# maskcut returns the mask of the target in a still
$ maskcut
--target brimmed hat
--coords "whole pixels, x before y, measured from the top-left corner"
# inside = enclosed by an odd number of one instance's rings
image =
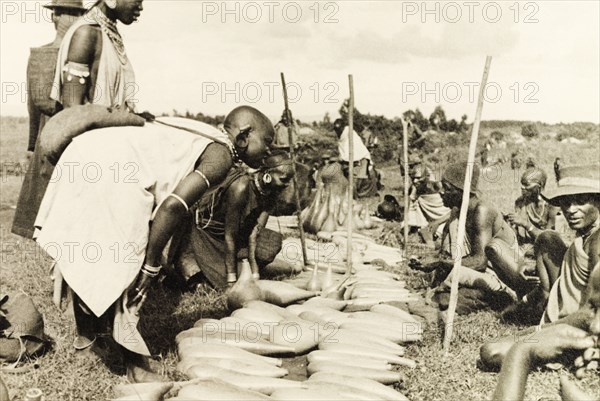
[[[541,195],[545,200],[554,205],[558,203],[559,198],[565,196],[583,194],[600,194],[600,164],[595,164],[591,165],[582,165],[559,168],[559,179],[557,188],[545,192]]]
[[[445,170],[441,179],[458,188],[463,190],[464,183],[467,166],[468,162],[462,162],[458,163],[450,164]],[[480,170],[479,165],[474,163],[472,166],[473,170],[471,182],[471,188],[470,193],[476,194],[477,192],[478,182],[480,174]]]
[[[52,3],[42,6],[51,10],[58,9],[67,9],[84,11],[88,10],[83,6],[82,0],[52,0]]]

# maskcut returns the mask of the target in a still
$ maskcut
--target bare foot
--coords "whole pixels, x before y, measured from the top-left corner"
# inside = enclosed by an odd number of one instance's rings
[[[136,366],[138,365],[129,364],[127,367],[127,378],[129,382],[134,383],[164,382],[168,381],[167,378],[153,371],[146,367]]]
[[[96,341],[96,337],[95,336],[83,335],[77,335],[74,341],[73,345],[76,350],[81,351],[83,350],[90,349],[95,342]]]
[[[435,249],[435,244],[433,236],[433,234],[430,230],[428,226],[420,229],[419,229],[418,233],[423,241],[424,241],[428,248],[433,249]]]
[[[167,381],[167,378],[158,373],[161,369],[160,364],[148,357],[133,353],[126,350],[124,356],[127,367],[127,378],[132,383],[162,382]]]

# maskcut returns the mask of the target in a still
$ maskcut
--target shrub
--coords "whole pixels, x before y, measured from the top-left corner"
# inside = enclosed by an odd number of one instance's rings
[[[523,125],[521,129],[521,134],[523,137],[530,138],[535,138],[539,136],[539,131],[536,124],[530,123],[529,124]]]

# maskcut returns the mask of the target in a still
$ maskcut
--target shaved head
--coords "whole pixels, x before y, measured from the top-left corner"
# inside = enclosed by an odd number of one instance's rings
[[[250,106],[239,106],[230,112],[227,116],[224,122],[224,127],[230,136],[242,160],[249,166],[253,168],[259,168],[262,164],[263,159],[269,154],[269,149],[273,141],[275,135],[274,128],[270,120],[260,111]]]
[[[237,132],[241,129],[248,126],[252,128],[253,131],[263,131],[267,133],[271,133],[274,137],[274,129],[272,124],[268,117],[258,110],[250,106],[239,106],[231,111],[227,116],[224,122],[224,127],[229,131]]]

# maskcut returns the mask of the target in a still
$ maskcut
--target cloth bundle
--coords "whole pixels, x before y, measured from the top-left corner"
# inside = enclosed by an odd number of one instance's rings
[[[142,117],[123,109],[111,109],[104,106],[89,104],[77,106],[68,108],[58,113],[47,122],[41,134],[39,145],[42,149],[42,153],[51,164],[56,165],[63,152],[73,139],[84,132],[96,129],[109,127],[132,126],[142,127],[145,123],[145,119]]]

